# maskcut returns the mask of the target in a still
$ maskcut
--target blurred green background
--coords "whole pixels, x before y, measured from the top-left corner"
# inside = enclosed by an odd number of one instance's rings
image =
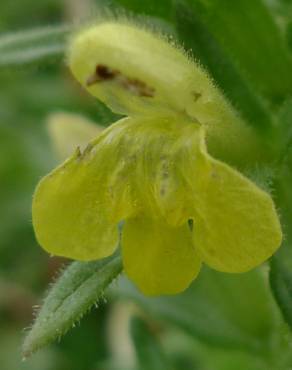
[[[58,343],[54,343],[24,362],[21,358],[21,346],[23,338],[33,319],[33,306],[39,305],[49,285],[67,261],[47,255],[36,243],[32,229],[30,209],[33,191],[39,179],[59,162],[48,135],[46,121],[49,114],[58,111],[81,114],[105,126],[114,120],[113,114],[81,89],[71,76],[64,61],[63,50],[64,41],[71,26],[61,28],[52,33],[39,31],[36,38],[21,38],[25,30],[68,25],[104,14],[104,7],[112,12],[138,18],[140,22],[151,24],[180,41],[211,74],[216,82],[245,119],[279,155],[274,160],[279,164],[272,187],[281,213],[288,246],[291,230],[291,152],[289,157],[291,130],[292,63],[291,57],[292,37],[292,0],[240,1],[224,0],[118,0],[114,1],[74,0],[2,0],[0,7],[0,342],[0,370],[124,370],[189,370],[287,370],[292,368],[292,336],[284,318],[291,324],[291,260],[289,247],[285,246],[271,267],[274,274],[271,278],[274,296],[269,286],[267,265],[248,274],[232,276],[205,269],[188,291],[179,296],[148,299],[140,295],[125,278],[115,285],[106,303],[101,302],[98,309],[94,309]],[[270,164],[244,169],[264,183],[274,170]],[[16,41],[8,41],[12,34]],[[286,159],[278,163],[278,157]]]

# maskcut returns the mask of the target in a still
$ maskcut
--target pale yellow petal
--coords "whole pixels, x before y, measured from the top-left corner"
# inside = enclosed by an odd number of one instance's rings
[[[211,169],[204,193],[200,195],[203,201],[199,206],[194,205],[196,213],[193,236],[194,244],[198,248],[203,261],[211,267],[217,270],[227,272],[245,272],[262,263],[274,253],[280,245],[282,238],[281,228],[276,210],[270,195],[259,188],[249,180],[225,164],[210,158]]]
[[[193,123],[178,122],[176,126],[177,131],[174,132],[175,139],[172,143],[170,139],[168,144],[164,149],[159,140],[157,145],[160,150],[160,156],[158,151],[155,164],[156,168],[156,175],[154,183],[153,181],[155,199],[164,218],[172,226],[178,226],[187,222],[192,215],[193,204],[194,200],[196,204],[200,202],[199,196],[207,179],[206,176],[209,170],[210,165],[205,153],[204,134],[202,128]],[[192,187],[192,193],[190,190],[190,183]]]
[[[171,294],[175,294],[185,290],[197,275],[200,269],[201,262],[197,252],[192,243],[191,236],[191,232],[187,224],[175,228],[170,226],[162,221],[152,219],[141,215],[138,218],[127,220],[124,226],[122,238],[122,251],[125,271],[128,276],[139,288],[143,293],[148,295]]]
[[[79,260],[92,260],[108,256],[113,253],[118,243],[118,234],[117,225],[110,222],[105,211],[107,204],[101,179],[90,176],[86,164],[76,155],[52,173],[41,180],[36,190],[33,201],[33,224],[38,241],[42,247],[52,254],[63,256]]]
[[[41,180],[34,195],[33,204],[33,223],[37,238],[41,246],[52,254],[64,256],[79,260],[91,260],[108,256],[114,251],[118,243],[118,237],[117,222],[131,213],[131,205],[123,175],[125,171],[124,166],[119,165],[120,146],[115,145],[114,141],[118,135],[112,137],[112,130],[116,130],[114,124],[86,147],[82,154],[78,149],[75,154],[63,164]]]

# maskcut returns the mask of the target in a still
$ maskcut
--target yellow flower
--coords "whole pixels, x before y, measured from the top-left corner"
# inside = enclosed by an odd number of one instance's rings
[[[210,156],[206,148],[206,135],[221,132],[215,125],[226,128],[233,123],[241,126],[240,120],[204,72],[180,51],[152,33],[133,26],[117,23],[105,23],[81,32],[72,40],[68,57],[73,73],[88,90],[111,107],[115,111],[129,116],[112,125],[91,141],[82,153],[78,148],[73,156],[40,181],[33,200],[33,223],[39,243],[51,253],[85,261],[97,259],[112,255],[119,243],[118,224],[123,221],[121,244],[125,272],[146,295],[173,294],[184,290],[197,275],[203,262],[217,270],[227,272],[245,272],[258,265],[271,256],[280,245],[282,237],[280,223],[271,197],[234,169]]]

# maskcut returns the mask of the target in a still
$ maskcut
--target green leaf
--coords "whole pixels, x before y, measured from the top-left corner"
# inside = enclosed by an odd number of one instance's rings
[[[194,59],[198,59],[207,69],[221,89],[233,105],[250,124],[259,129],[271,127],[273,123],[271,115],[262,99],[257,95],[237,64],[226,52],[212,34],[208,26],[201,19],[201,14],[195,11],[183,0],[174,0],[174,6],[176,23],[179,38],[183,43],[187,50],[191,49]]]
[[[187,0],[190,8],[196,12],[232,60],[237,63],[245,74],[245,76],[256,89],[273,102],[281,102],[292,93],[292,76],[291,72],[292,64],[292,60],[291,55],[282,35],[267,8],[261,0],[245,1],[247,0]]]
[[[283,151],[284,149],[283,156],[284,159],[287,155],[292,142],[292,98],[288,98],[283,104],[280,108],[278,114],[278,122],[279,128],[278,126],[279,143],[281,147]]]
[[[292,50],[292,21],[291,21],[287,24],[286,31],[286,36],[288,45],[291,50]]]
[[[292,16],[292,4],[291,0],[264,0],[265,4],[268,6],[273,17],[279,26],[284,32],[284,34],[288,31],[289,23],[291,22]],[[288,42],[289,44],[289,39]]]
[[[258,351],[268,347],[274,332],[275,320],[279,320],[275,315],[273,301],[261,271],[257,270],[243,274],[225,274],[204,268],[189,289],[180,295],[151,298],[146,297],[141,294],[126,280],[122,280],[117,292],[120,296],[132,299],[139,303],[148,313],[161,320],[174,324],[194,337],[215,345],[233,348],[243,348],[253,351]]]
[[[122,266],[121,257],[115,255],[102,260],[85,263],[77,262],[72,263],[63,273],[48,294],[42,306],[30,331],[25,339],[23,346],[23,354],[26,358],[41,348],[63,335],[73,326],[75,322],[80,320],[85,313],[103,296],[104,291],[108,286],[122,271]]]
[[[63,26],[50,26],[21,32],[7,33],[0,37],[0,67],[28,63],[53,55],[59,55],[63,53],[65,42],[65,37],[70,29],[71,28],[65,25]]]
[[[166,357],[160,344],[155,336],[155,333],[151,331],[145,322],[141,319],[137,317],[133,317],[131,321],[130,326],[130,330],[131,334],[134,344],[137,356],[139,370],[170,370],[170,366],[169,362]]]
[[[275,183],[276,191],[276,202],[280,210],[281,218],[285,239],[283,244],[275,256],[271,259],[270,280],[270,284],[276,300],[285,320],[290,326],[292,329],[292,247],[292,194],[291,190],[292,180],[292,145],[288,143],[284,149],[282,161],[279,165]],[[282,134],[284,141],[286,131],[286,135],[289,139],[289,118],[285,124],[283,121],[284,128],[287,124],[287,130],[283,130]],[[290,116],[287,113],[287,119]]]
[[[284,318],[292,329],[292,273],[283,262],[281,257],[277,256],[274,256],[271,261],[270,266],[271,266],[270,273],[270,281],[271,287],[274,293],[275,298],[279,306]]]

